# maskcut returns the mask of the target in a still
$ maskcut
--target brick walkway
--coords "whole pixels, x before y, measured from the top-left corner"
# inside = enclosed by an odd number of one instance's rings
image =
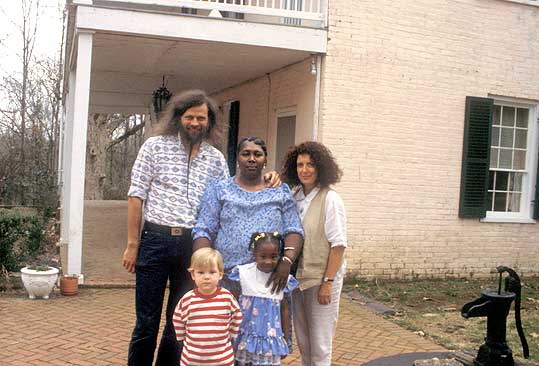
[[[4,366],[33,365],[125,365],[128,344],[134,320],[134,289],[107,289],[83,288],[76,297],[63,297],[56,292],[50,300],[28,300],[23,293],[0,294],[0,363]],[[429,341],[399,327],[370,312],[346,297],[343,297],[337,335],[334,348],[333,366],[360,365],[369,360],[398,353],[425,351],[439,351],[443,349]],[[299,365],[299,354],[295,353],[286,359],[286,365]]]
[[[70,298],[60,296],[56,290],[50,300],[28,300],[23,292],[16,294],[0,294],[0,366],[31,365],[125,365],[129,340],[134,323],[134,290],[128,288],[106,289],[93,287],[81,289],[79,295]],[[440,347],[377,316],[351,300],[343,297],[337,334],[334,346],[333,365],[339,366],[360,365],[366,361],[399,353],[426,351],[444,351]],[[134,285],[135,276],[126,272],[121,266],[121,258],[125,245],[126,201],[87,201],[85,205],[83,268],[86,284],[99,285]],[[301,365],[297,351],[286,359],[286,365],[295,366]]]

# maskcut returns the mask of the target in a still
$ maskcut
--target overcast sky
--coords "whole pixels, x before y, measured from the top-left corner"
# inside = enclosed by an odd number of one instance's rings
[[[20,56],[22,41],[22,36],[18,27],[22,22],[22,13],[21,4],[23,0],[0,0],[0,75],[4,73],[19,73],[21,68]],[[38,28],[34,53],[34,56],[39,57],[43,55],[54,56],[60,52],[60,48],[62,28],[62,12],[64,8],[65,0],[39,0],[39,11]],[[34,7],[38,0],[24,0],[28,3],[33,1]]]

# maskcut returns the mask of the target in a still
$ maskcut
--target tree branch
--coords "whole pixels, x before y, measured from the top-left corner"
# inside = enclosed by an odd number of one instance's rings
[[[116,139],[111,142],[107,147],[107,149],[109,149],[133,135],[138,131],[142,129],[145,125],[145,122],[142,122],[131,129],[125,132],[123,135]]]

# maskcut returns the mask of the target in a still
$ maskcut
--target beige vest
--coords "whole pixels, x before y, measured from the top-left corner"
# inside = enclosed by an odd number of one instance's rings
[[[326,216],[325,203],[329,188],[323,188],[319,192],[311,202],[302,222],[305,234],[305,237],[302,254],[298,265],[297,278],[300,284],[300,289],[304,290],[313,286],[320,285],[325,273],[330,250],[330,244],[325,233],[325,226]]]

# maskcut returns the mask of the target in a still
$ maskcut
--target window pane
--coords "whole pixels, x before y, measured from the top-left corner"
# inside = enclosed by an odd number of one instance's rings
[[[510,212],[519,212],[520,210],[520,204],[521,194],[517,193],[509,193],[508,196],[508,206],[507,211]]]
[[[500,125],[500,114],[501,108],[499,105],[495,105],[494,107],[493,116],[493,125]]]
[[[506,172],[502,172],[498,171],[500,172],[496,172],[496,181],[495,190],[500,191],[507,191],[508,183],[508,175],[511,173]]]
[[[522,186],[522,182],[523,174],[521,173],[511,173],[509,187],[509,191],[521,192]]]
[[[526,149],[527,145],[527,130],[516,130],[515,133],[515,147],[517,148],[521,148]]]
[[[518,170],[524,170],[526,167],[526,151],[519,150],[515,150],[514,153],[513,169]]]
[[[487,205],[486,207],[488,211],[492,211],[493,209],[492,205],[494,193],[489,192],[487,195]]]
[[[528,122],[528,113],[529,113],[528,109],[522,108],[518,108],[517,111],[516,126],[518,127],[522,127],[527,128]]]
[[[510,107],[504,106],[502,110],[502,125],[507,126],[514,126],[515,120],[515,109],[514,107]]]
[[[490,168],[497,168],[498,159],[498,155],[499,149],[495,148],[491,148],[490,155]]]
[[[490,171],[489,173],[489,177],[488,190],[493,190],[494,188],[494,179],[496,172],[494,171]]]
[[[491,144],[491,146],[500,146],[499,143],[500,128],[498,127],[492,127]]]
[[[501,131],[501,142],[500,146],[512,148],[513,146],[513,139],[514,129],[512,128],[502,128]]]
[[[507,194],[506,193],[502,193],[496,192],[494,196],[494,211],[500,211],[505,212],[506,210],[506,198]]]
[[[512,150],[500,150],[499,167],[499,168],[506,169],[511,169],[512,167]]]

